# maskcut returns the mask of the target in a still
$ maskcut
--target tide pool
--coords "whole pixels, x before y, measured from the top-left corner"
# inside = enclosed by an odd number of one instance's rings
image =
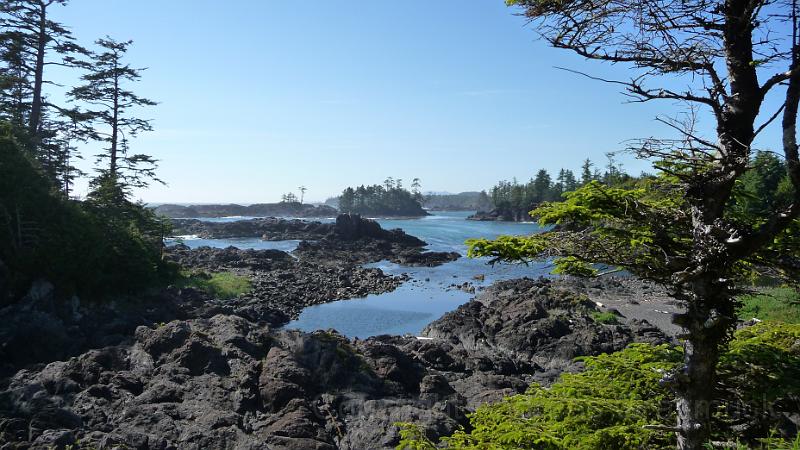
[[[536,223],[484,222],[464,220],[471,212],[436,212],[430,216],[418,219],[376,219],[384,229],[398,228],[427,242],[429,251],[455,251],[465,256],[456,261],[432,268],[405,267],[386,262],[373,263],[367,267],[376,267],[391,275],[407,274],[412,278],[393,292],[312,306],[304,309],[299,318],[287,324],[286,328],[308,331],[334,329],[345,336],[362,338],[383,334],[419,334],[426,325],[471,299],[475,295],[456,288],[467,281],[479,291],[496,281],[525,277],[537,277],[549,274],[549,263],[487,265],[487,258],[473,259],[465,258],[467,247],[464,242],[470,238],[495,238],[501,235],[529,235],[542,231]],[[198,239],[184,238],[183,242],[193,248],[205,245],[214,247],[271,248],[290,251],[297,247],[298,241],[262,241],[258,239]],[[223,218],[218,220],[231,220],[234,218]]]

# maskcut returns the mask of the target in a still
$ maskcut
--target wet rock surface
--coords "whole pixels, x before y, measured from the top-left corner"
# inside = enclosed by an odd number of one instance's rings
[[[380,336],[362,340],[349,340],[333,332],[306,333],[275,329],[262,320],[234,310],[218,313],[199,307],[204,316],[138,327],[127,340],[61,361],[22,370],[4,382],[0,394],[0,440],[9,448],[62,447],[78,440],[86,448],[197,448],[342,449],[391,448],[400,440],[394,422],[414,421],[434,435],[448,434],[465,422],[465,415],[478,404],[522,391],[533,381],[549,382],[561,371],[580,369],[573,357],[618,350],[633,341],[662,342],[668,338],[648,324],[634,321],[613,325],[594,322],[590,314],[598,309],[585,295],[573,292],[568,282],[524,279],[497,283],[467,303],[428,326],[423,339],[409,336]]]
[[[270,218],[257,219],[229,222],[211,222],[196,220],[175,220],[174,235],[196,235],[202,238],[213,239],[238,238],[258,238],[269,241],[290,240],[302,240],[293,254],[301,259],[323,264],[362,264],[387,260],[403,265],[434,267],[457,259],[461,256],[456,252],[440,252],[424,251],[425,242],[398,229],[388,230],[384,229],[375,221],[363,218],[358,215],[340,214],[334,223],[326,223]]]
[[[332,232],[334,228],[332,224],[294,219],[285,219],[269,217],[227,222],[212,222],[195,219],[173,219],[173,235],[196,235],[202,238],[209,239],[242,238],[259,238],[270,241],[305,239],[319,239]]]
[[[242,250],[232,247],[222,249],[206,247],[191,249],[183,245],[167,248],[167,257],[186,268],[214,271],[232,271],[248,276],[252,285],[251,291],[235,298],[222,301],[213,300],[203,313],[206,317],[214,313],[235,314],[257,322],[265,322],[273,326],[280,326],[297,317],[304,307],[337,300],[362,297],[392,291],[406,280],[407,276],[387,276],[379,269],[362,267],[351,264],[322,264],[297,258],[279,250]]]

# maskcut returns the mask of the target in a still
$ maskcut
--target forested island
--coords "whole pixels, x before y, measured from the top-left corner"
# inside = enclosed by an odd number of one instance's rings
[[[800,4],[768,1],[586,2],[508,0],[506,4],[528,19],[545,44],[588,60],[626,66],[632,76],[610,81],[636,102],[690,106],[678,119],[658,118],[679,138],[632,140],[626,150],[650,163],[651,173],[628,175],[612,153],[603,169],[586,159],[579,174],[564,168],[554,177],[542,168],[528,182],[502,181],[489,191],[426,197],[417,178],[406,188],[400,178],[346,188],[331,206],[306,204],[304,185],[275,203],[149,207],[135,195],[160,184],[159,159],[139,137],[155,130],[150,112],[170,98],[149,99],[138,93],[149,72],[128,61],[134,42],[108,36],[82,43],[57,13],[76,6],[65,0],[0,0],[0,449],[373,449],[710,450],[800,449],[800,163],[796,120],[800,105]],[[523,223],[479,223],[444,214],[424,220],[385,221],[368,218],[426,217],[428,208],[453,209],[466,205],[493,210],[474,217]],[[326,324],[337,313],[365,334],[347,334]],[[297,326],[307,312],[318,313],[311,328]],[[186,22],[165,9],[171,28]],[[714,125],[704,131],[696,126],[699,114]],[[229,16],[235,27],[252,32],[238,17]],[[306,134],[306,116],[293,123]],[[224,26],[213,37],[227,43]],[[138,1],[114,6],[126,12]],[[313,81],[297,80],[303,93]],[[308,8],[292,12],[307,20]]]
[[[396,180],[390,177],[386,179],[382,185],[360,186],[355,188],[347,187],[338,198],[338,208],[340,212],[360,214],[370,217],[420,217],[427,216],[428,212],[423,209],[422,205],[423,197],[420,190],[420,183],[417,178],[412,181],[411,190],[404,189],[400,179]]]

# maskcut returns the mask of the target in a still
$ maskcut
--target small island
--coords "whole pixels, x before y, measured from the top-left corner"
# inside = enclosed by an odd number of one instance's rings
[[[428,216],[429,214],[422,206],[423,196],[420,191],[420,181],[414,178],[411,191],[402,187],[402,180],[395,180],[390,177],[385,180],[383,185],[359,186],[355,188],[347,187],[338,198],[339,212],[357,214],[368,217],[403,217],[412,218]]]

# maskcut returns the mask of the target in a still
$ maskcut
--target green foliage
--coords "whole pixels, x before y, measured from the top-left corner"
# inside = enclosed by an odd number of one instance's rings
[[[96,131],[90,135],[93,139],[108,145],[103,152],[97,155],[98,163],[107,161],[107,166],[97,167],[101,178],[112,179],[116,184],[126,187],[146,187],[150,181],[160,182],[155,173],[158,161],[147,154],[135,154],[129,150],[129,140],[142,132],[152,131],[151,121],[133,116],[133,111],[149,106],[155,106],[157,102],[138,96],[126,86],[141,79],[142,69],[133,68],[123,60],[133,41],[120,42],[108,37],[94,41],[101,51],[91,54],[91,61],[85,61],[77,64],[87,72],[80,78],[84,84],[72,88],[66,95],[72,100],[83,102],[92,109],[87,112],[93,127],[100,128],[107,128],[109,132]]]
[[[447,449],[585,449],[610,448],[620,449],[635,448],[666,448],[671,444],[670,440],[653,431],[643,429],[644,425],[670,420],[671,408],[664,408],[668,401],[668,393],[658,384],[664,373],[678,363],[681,357],[680,352],[667,346],[653,346],[642,344],[634,344],[622,352],[585,359],[586,369],[583,373],[562,375],[559,381],[549,388],[534,385],[524,394],[509,397],[498,403],[480,406],[470,417],[471,431],[462,430],[443,440]],[[414,439],[414,434],[410,432],[404,446]],[[404,448],[432,448],[408,446]]]
[[[572,192],[564,193],[564,201],[544,203],[529,213],[543,226],[557,226],[555,230],[526,237],[500,237],[494,240],[468,240],[469,256],[490,256],[495,261],[525,261],[538,258],[555,258],[556,273],[583,276],[596,275],[589,264],[598,263],[624,268],[639,276],[672,284],[674,274],[681,271],[691,262],[693,253],[691,220],[682,190],[672,177],[664,175],[656,178],[646,177],[639,179],[634,186],[612,187],[594,180]],[[797,279],[800,256],[800,221],[794,220],[790,226],[764,247],[738,260],[725,260],[731,277],[745,282],[761,275],[777,276],[789,282]],[[728,206],[732,219],[747,229],[760,224],[757,213],[782,202],[780,192],[767,195],[755,187],[751,194],[744,193],[754,181],[740,188],[741,194]],[[772,187],[780,185],[775,167],[763,172],[751,171],[764,186]]]
[[[175,275],[175,267],[161,260],[161,238],[166,232],[164,225],[148,210],[140,205],[124,201],[112,206],[101,193],[84,203],[66,200],[63,196],[54,194],[50,184],[37,167],[19,148],[11,137],[0,137],[0,259],[7,265],[10,275],[11,298],[23,294],[34,279],[44,278],[53,283],[61,293],[76,293],[87,298],[98,298],[105,295],[131,293],[163,282]]]
[[[683,357],[681,348],[665,345],[633,344],[620,352],[584,358],[586,370],[576,374],[563,374],[558,381],[548,388],[533,384],[526,393],[509,397],[495,404],[482,405],[469,417],[471,426],[443,439],[437,448],[424,429],[414,424],[401,424],[401,449],[540,449],[555,450],[578,449],[658,449],[675,448],[674,434],[643,428],[647,425],[669,424],[674,421],[673,394],[660,382],[665,374],[679,366]],[[741,436],[736,432],[725,431],[736,417],[724,407],[715,411],[716,440],[745,440],[760,449],[760,442],[768,442],[772,432],[768,416],[760,409],[767,405],[783,405],[790,410],[800,391],[800,325],[764,322],[738,331],[720,363],[721,405],[740,405],[734,411],[745,410],[752,418],[766,417],[758,436]],[[792,448],[793,442],[773,441],[763,448]]]
[[[555,268],[552,273],[556,274],[573,275],[585,277],[594,277],[598,275],[599,271],[590,264],[577,258],[570,256],[557,259],[555,262]]]
[[[794,397],[795,406],[800,406],[800,359],[800,325],[781,323],[764,322],[738,331],[734,340],[730,343],[728,351],[721,356],[719,376],[725,386],[731,391],[735,390],[737,400],[741,400],[763,414],[764,407],[780,399]]]
[[[751,221],[752,218],[766,215],[770,211],[780,206],[785,206],[791,202],[791,185],[786,170],[785,163],[772,153],[766,152],[757,152],[751,164],[752,168],[736,180],[736,184],[729,207],[730,216],[743,221]],[[759,226],[760,222],[751,223],[752,227]]]
[[[492,201],[496,208],[507,213],[512,216],[516,214],[523,215],[528,211],[544,202],[556,202],[561,201],[564,195],[594,181],[601,182],[607,186],[620,187],[634,183],[638,180],[624,172],[621,165],[617,164],[612,154],[608,154],[609,162],[604,173],[591,170],[593,164],[588,158],[582,165],[580,182],[572,170],[561,168],[555,181],[545,169],[538,170],[535,177],[530,179],[527,183],[521,184],[515,179],[511,181],[501,181],[490,190]]]
[[[598,311],[590,313],[590,317],[596,322],[604,324],[615,324],[619,323],[618,316],[611,312],[603,312]]]
[[[456,194],[434,194],[423,197],[423,205],[427,208],[434,210],[487,211],[493,209],[492,201],[489,196],[484,190],[480,192],[464,192]]]
[[[403,422],[398,422],[394,424],[400,429],[399,433],[401,438],[401,443],[397,446],[397,450],[434,450],[437,448],[434,442],[428,439],[423,428],[413,423]]]
[[[175,284],[179,287],[192,287],[203,291],[219,299],[228,299],[233,298],[248,292],[252,289],[252,283],[248,277],[239,275],[229,272],[221,272],[209,274],[201,272],[197,273],[188,273],[184,272]]]
[[[668,244],[673,253],[686,256],[691,252],[689,227],[677,207],[681,200],[666,193],[664,187],[651,179],[643,179],[639,188],[610,187],[598,181],[592,181],[573,192],[566,193],[564,201],[544,203],[532,212],[542,226],[560,226],[558,230],[525,237],[501,237],[495,240],[468,240],[469,256],[489,256],[497,260],[524,260],[554,256],[557,273],[591,277],[597,273],[588,263],[601,263],[614,267],[624,267],[635,272],[656,278],[672,275],[665,268],[663,249]]]
[[[356,188],[349,187],[345,189],[339,199],[339,211],[358,214],[366,216],[424,216],[428,214],[421,206],[421,196],[417,191],[413,192],[404,189],[400,180],[390,178],[385,181],[384,185],[360,186]]]
[[[786,287],[784,288],[772,288],[756,294],[741,295],[738,299],[742,305],[738,311],[738,315],[741,319],[746,320],[753,318],[764,320],[775,321],[789,323],[800,323],[800,293],[795,289]]]

